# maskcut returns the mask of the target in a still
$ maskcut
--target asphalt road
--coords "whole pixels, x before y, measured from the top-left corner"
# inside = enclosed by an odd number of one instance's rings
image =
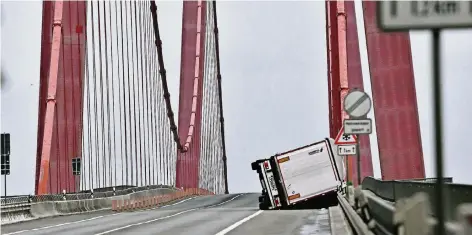
[[[198,197],[184,200],[162,208],[131,212],[115,213],[108,211],[34,220],[15,224],[6,225],[1,227],[1,233],[7,235],[13,234],[38,235],[70,234],[79,235],[126,234],[196,235],[243,235],[256,234],[285,235],[331,234],[328,214],[328,210],[259,211],[257,204],[259,194],[231,194],[229,195],[222,195]]]

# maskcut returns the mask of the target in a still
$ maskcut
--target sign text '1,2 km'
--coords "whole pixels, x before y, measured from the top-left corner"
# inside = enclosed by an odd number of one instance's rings
[[[394,30],[421,29],[443,28],[472,27],[472,1],[379,1],[377,6],[379,25],[382,29],[387,31]]]

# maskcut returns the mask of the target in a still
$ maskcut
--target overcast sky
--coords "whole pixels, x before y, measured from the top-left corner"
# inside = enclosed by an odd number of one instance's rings
[[[256,174],[250,169],[250,163],[257,159],[322,139],[329,134],[326,67],[324,2],[320,1],[310,2],[218,2],[223,89],[230,192],[261,191]],[[34,169],[36,145],[39,77],[41,19],[42,3],[37,1],[31,2],[14,2],[2,1],[1,62],[10,79],[1,90],[1,131],[12,133],[12,172],[8,179],[8,194],[28,194],[34,191]],[[442,47],[444,102],[446,174],[453,177],[456,182],[472,183],[472,178],[469,169],[472,164],[472,158],[466,148],[469,144],[467,138],[472,129],[466,122],[472,115],[468,99],[472,84],[470,68],[472,68],[472,30],[455,31],[444,31]],[[424,154],[427,176],[434,178],[432,114],[431,104],[430,41],[430,32],[413,32],[411,36],[414,66]],[[180,47],[182,2],[159,3],[159,17],[173,108],[177,111],[180,65]],[[368,93],[370,88],[363,27],[359,28],[365,87]],[[371,137],[375,176],[380,177],[375,132]],[[360,3],[356,2],[358,24],[362,26]]]

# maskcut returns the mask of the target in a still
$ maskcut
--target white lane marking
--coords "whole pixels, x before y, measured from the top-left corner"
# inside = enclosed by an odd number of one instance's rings
[[[191,209],[187,210],[174,214],[162,217],[157,218],[152,220],[147,221],[133,224],[125,225],[127,226],[119,227],[111,230],[103,231],[105,232],[94,234],[97,235],[101,235],[106,234],[120,230],[128,228],[133,226],[137,226],[153,222],[157,221],[162,220],[173,217],[199,209],[200,208],[193,208],[195,209]]]
[[[244,194],[239,194],[234,197],[226,201],[224,201],[218,204],[206,207],[206,208],[210,208],[222,205],[226,203],[230,202],[239,197],[243,195]]]
[[[244,223],[255,217],[263,212],[263,210],[260,210],[244,218],[228,227],[221,231],[216,234],[217,235],[224,235],[233,230]]]
[[[204,207],[201,207],[197,208],[187,210],[170,215],[162,217],[157,218],[150,220],[142,222],[131,224],[113,229],[98,233],[94,235],[101,235],[106,234],[117,231],[125,229],[130,227],[137,226],[154,222],[170,218],[183,214],[193,211],[201,209],[206,207]],[[221,203],[207,207],[205,208],[209,208],[221,205],[229,202],[232,201],[242,195],[243,194],[239,194],[232,198]]]
[[[108,215],[104,215],[76,221],[58,224],[42,227],[31,229],[24,230],[3,234],[6,235],[11,235],[28,232],[36,231],[41,230],[58,227],[64,226],[68,225],[81,223],[98,219],[112,216],[116,216],[124,213],[119,212],[121,213],[117,213]],[[193,197],[175,203],[160,207],[155,208],[147,209],[146,210],[154,210],[162,208],[179,204],[192,199],[196,198],[197,197]],[[144,211],[145,210],[140,210],[140,211]]]

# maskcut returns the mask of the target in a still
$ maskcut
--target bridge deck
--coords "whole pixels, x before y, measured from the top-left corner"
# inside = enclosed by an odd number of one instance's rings
[[[346,232],[348,228],[343,213],[339,207],[332,207],[328,209],[314,210],[292,210],[260,211],[257,206],[259,194],[235,194],[229,195],[204,196],[185,200],[164,207],[131,212],[115,213],[107,211],[40,219],[2,226],[2,234],[42,234],[47,235],[71,233],[76,234],[93,234],[97,235],[106,234],[201,234],[217,235],[264,234],[310,235],[315,234],[323,235],[334,234],[351,234]]]

